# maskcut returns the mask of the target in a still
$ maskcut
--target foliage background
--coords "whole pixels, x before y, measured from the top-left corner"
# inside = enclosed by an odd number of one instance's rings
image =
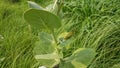
[[[97,52],[98,53],[94,59],[88,67],[89,68],[112,68],[112,66],[116,66],[116,64],[120,64],[120,0],[65,0],[64,6],[63,9],[63,14],[64,12],[62,23],[63,26],[57,31],[59,33],[58,34],[63,32],[66,31],[70,31],[74,29],[75,29],[75,35],[72,37],[74,38],[71,43],[69,49],[69,50],[63,52],[66,57],[72,54],[72,52],[81,47],[90,48],[94,48]],[[28,23],[24,21],[23,16],[24,11],[28,9],[27,0],[0,0],[0,35],[3,36],[3,40],[1,37],[0,39],[0,68],[36,68],[41,65],[34,59],[32,52],[34,45],[34,43],[37,39],[37,30],[35,29],[30,30],[29,24]],[[36,2],[44,7],[53,2],[52,0],[30,0]],[[5,61],[1,61],[3,58],[4,60]]]

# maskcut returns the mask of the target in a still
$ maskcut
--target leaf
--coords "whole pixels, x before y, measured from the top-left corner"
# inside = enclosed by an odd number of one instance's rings
[[[59,59],[59,56],[55,53],[51,53],[53,54],[47,54],[35,55],[35,58],[38,59]]]
[[[56,62],[57,64],[56,60],[50,59],[38,59],[40,60],[36,60],[41,64],[39,65],[46,66],[47,68],[51,68]]]
[[[59,60],[59,57],[57,53],[56,54],[56,50],[54,46],[54,43],[52,43],[53,40],[51,35],[47,33],[43,32],[39,33],[39,37],[38,35],[39,39],[40,40],[35,43],[35,46],[33,50],[33,51],[35,58],[39,63],[40,61],[40,64],[46,66],[50,67],[54,64],[59,62],[55,60]]]
[[[71,62],[74,67],[75,68],[80,68],[78,67],[83,68],[87,68],[87,66],[79,62],[73,60],[72,62]]]
[[[59,67],[60,68],[76,68],[70,63],[72,62],[62,62]]]
[[[40,32],[39,34],[38,32],[39,39],[46,43],[47,42],[52,43],[53,42],[53,38],[52,35],[44,32]]]
[[[47,11],[43,10],[34,9],[30,9],[24,13],[24,17],[25,19],[30,25],[39,29],[47,29],[52,30],[56,28],[59,28],[61,26],[61,22],[59,18],[55,15]]]
[[[51,12],[56,15],[57,15],[58,9],[58,8],[57,4],[53,5],[55,4],[51,4],[47,6],[46,9],[46,10]]]
[[[89,65],[91,61],[92,61],[96,54],[95,50],[94,49],[86,48],[80,48],[74,52],[72,56],[72,58],[78,62],[81,62],[82,64]]]
[[[56,15],[60,17],[61,19],[63,17],[63,13],[61,8],[59,11],[58,6],[57,4],[53,5],[55,4],[51,4],[49,5],[45,8],[45,9],[50,12],[51,12]]]
[[[36,3],[31,1],[28,1],[29,7],[34,9],[45,10],[45,9]]]
[[[47,54],[51,54],[51,53],[55,52],[55,48],[53,43],[52,42],[53,40],[51,35],[47,33],[43,32],[40,32],[38,35],[39,39],[40,40],[35,43],[34,52],[35,55]]]
[[[55,4],[51,4],[47,6],[46,9],[46,10],[51,12],[53,8],[53,5]]]
[[[39,66],[41,67],[37,67],[40,68],[48,68],[45,66]]]
[[[70,57],[64,59],[67,61],[73,63],[71,64],[75,66],[75,68],[77,68],[78,65],[81,65],[81,67],[86,68],[90,63],[93,59],[95,57],[96,53],[94,49],[86,48],[80,48],[74,52]]]

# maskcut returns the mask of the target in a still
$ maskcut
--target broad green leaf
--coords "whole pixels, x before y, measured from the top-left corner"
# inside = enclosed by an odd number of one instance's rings
[[[70,63],[72,62],[62,62],[59,67],[60,68],[76,68]]]
[[[41,40],[46,43],[46,42],[51,43],[53,42],[53,38],[52,35],[45,32],[41,32],[39,33],[38,34],[39,40]]]
[[[24,17],[25,19],[30,25],[39,29],[47,29],[52,30],[56,28],[59,28],[61,26],[61,22],[59,18],[55,15],[47,11],[43,10],[34,9],[30,9],[24,13]]]
[[[38,41],[35,43],[34,52],[35,55],[46,54],[52,53],[56,50],[55,49],[51,43],[47,42]]]
[[[53,68],[51,67],[55,64],[57,64],[56,60],[50,59],[39,59],[41,60],[36,60],[41,64],[39,65],[46,66],[48,68]]]
[[[72,62],[71,62],[74,67],[75,68],[80,68],[78,67],[83,68],[87,68],[87,66],[79,62],[73,60]]]
[[[47,54],[35,55],[35,58],[38,59],[59,59],[59,56],[55,53],[50,53],[52,54]]]
[[[80,48],[77,50],[69,57],[65,59],[66,61],[73,62],[73,63],[76,62],[88,66],[93,59],[95,57],[96,53],[94,49],[90,49],[90,48]],[[75,61],[73,62],[73,61]]]
[[[52,42],[53,40],[51,35],[47,33],[43,32],[41,32],[37,35],[39,35],[38,38],[39,36],[39,41],[38,41],[35,43],[34,52],[35,55],[47,54],[51,54],[51,53],[55,52],[55,48],[53,43]]]
[[[40,61],[40,64],[45,66],[52,67],[55,65],[59,63],[59,58],[58,54],[54,53],[50,53],[52,54],[47,54],[35,55],[35,60],[36,58],[39,63]]]
[[[28,1],[29,7],[34,9],[45,10],[45,9],[36,3],[31,1]]]
[[[86,48],[80,48],[74,52],[72,56],[72,58],[78,62],[80,62],[85,65],[89,65],[91,61],[92,61],[96,54],[95,50],[94,49]]]
[[[56,63],[57,63],[59,62],[55,60],[58,59],[59,61],[59,57],[57,53],[56,54],[56,50],[53,43],[52,42],[53,40],[51,35],[47,33],[42,32],[40,33],[39,34],[39,41],[36,42],[35,45],[33,52],[36,60],[38,60],[38,63],[39,61],[41,65],[48,66],[49,67]]]

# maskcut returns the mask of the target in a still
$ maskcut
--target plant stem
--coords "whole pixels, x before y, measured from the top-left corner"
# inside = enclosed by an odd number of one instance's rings
[[[57,14],[58,16],[62,7],[63,3],[64,0],[55,0],[54,4],[52,9],[54,9],[57,4],[58,9]]]
[[[64,0],[60,0],[59,3],[57,0],[58,11],[57,10],[57,14],[58,16],[60,12],[63,5]]]
[[[60,54],[60,52],[57,46],[57,40],[55,34],[54,29],[51,31],[55,42],[56,43],[55,47],[58,55]],[[52,67],[53,68],[59,68],[59,63],[58,64]],[[61,59],[60,57],[59,61],[60,63],[61,62],[60,58]]]
[[[57,40],[54,32],[54,28],[53,30],[51,30],[53,37],[54,40],[57,46]]]
[[[55,0],[55,2],[53,6],[53,10],[54,9],[56,4],[57,4],[58,0]]]

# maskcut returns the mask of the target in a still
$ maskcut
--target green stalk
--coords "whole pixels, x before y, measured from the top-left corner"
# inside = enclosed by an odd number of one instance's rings
[[[55,35],[54,29],[52,30],[51,30],[53,37],[54,40],[56,45],[55,46],[56,50],[59,56],[61,54],[61,50],[56,46],[59,45],[57,39]],[[57,4],[58,8],[57,14],[58,16],[61,9],[63,4],[63,0],[59,2],[58,1],[60,0],[55,0],[55,2],[53,6],[53,10],[54,9],[56,4]],[[53,68],[58,67],[59,68],[59,64],[63,62],[63,58],[60,57],[59,62],[57,65],[53,66]]]
[[[63,5],[63,1],[65,0],[55,0],[54,4],[52,9],[54,9],[57,4],[58,7],[57,14],[58,16]]]
[[[55,0],[55,2],[53,6],[53,10],[54,9],[56,4],[57,4],[58,0]]]
[[[58,9],[57,14],[58,16],[60,12],[63,5],[64,0],[58,0],[57,3]]]
[[[54,28],[53,30],[51,30],[53,37],[54,40],[56,45],[57,45],[57,39],[54,32]]]
[[[59,56],[60,52],[60,51],[57,46],[57,41],[54,30],[55,29],[51,30],[52,34],[54,40],[56,45],[55,46],[56,51]],[[61,64],[61,58],[57,61],[59,62],[56,66],[55,64],[52,68],[59,67],[59,64],[60,62]]]

